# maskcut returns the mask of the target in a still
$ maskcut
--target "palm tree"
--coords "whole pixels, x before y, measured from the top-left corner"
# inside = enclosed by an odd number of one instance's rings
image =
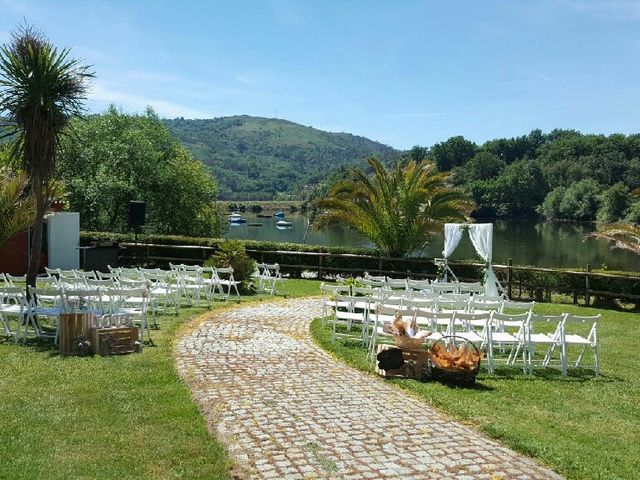
[[[597,238],[607,240],[612,242],[612,248],[624,249],[640,255],[640,226],[629,224],[618,224],[614,225],[607,225],[603,230],[597,231],[587,235],[587,238]]]
[[[12,236],[19,232],[24,230],[33,224],[35,213],[35,197],[26,193],[28,185],[28,178],[23,174],[13,176],[8,172],[6,168],[0,168],[0,247],[4,245]]]
[[[324,199],[316,203],[321,212],[314,227],[321,228],[334,224],[349,226],[373,242],[381,251],[390,256],[403,257],[424,245],[430,235],[441,230],[443,222],[466,221],[473,205],[464,192],[448,184],[449,174],[437,173],[435,165],[425,161],[398,161],[392,169],[388,169],[376,159],[372,158],[368,162],[374,173],[370,177],[360,170],[354,170],[351,178],[338,182]]]
[[[620,224],[606,225],[602,230],[593,232],[587,235],[586,238],[596,238],[606,240],[612,242],[611,248],[623,249],[634,253],[640,255],[640,225],[621,223]],[[640,188],[630,192],[634,197],[640,197]]]
[[[56,154],[61,138],[68,132],[67,128],[72,118],[83,113],[82,101],[86,98],[89,80],[94,74],[78,60],[69,58],[69,49],[58,50],[38,31],[29,26],[24,26],[12,34],[10,42],[0,47],[0,114],[8,118],[8,131],[6,135],[12,137],[12,157],[18,161],[29,180],[30,187],[35,197],[36,214],[32,232],[31,249],[27,282],[34,286],[39,267],[44,218],[51,200],[50,181],[55,171]]]

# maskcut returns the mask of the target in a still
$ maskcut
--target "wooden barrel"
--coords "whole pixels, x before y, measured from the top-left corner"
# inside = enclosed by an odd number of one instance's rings
[[[79,354],[75,346],[77,337],[82,335],[89,338],[90,334],[90,330],[93,326],[94,322],[92,313],[64,313],[60,315],[59,320],[60,333],[59,334],[59,346],[61,355],[75,355]]]

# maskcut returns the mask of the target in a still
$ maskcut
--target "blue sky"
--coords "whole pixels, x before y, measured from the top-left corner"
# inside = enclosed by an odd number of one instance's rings
[[[638,132],[640,97],[640,0],[469,0],[465,1],[363,0],[145,1],[38,1],[0,0],[0,42],[6,42],[10,31],[25,19],[42,30],[58,45],[72,47],[72,52],[94,66],[97,76],[88,106],[91,111],[102,111],[112,102],[128,111],[141,111],[149,104],[164,117],[207,118],[237,114],[279,117],[327,130],[353,132],[400,148],[431,144],[459,134],[478,142],[497,137],[521,135],[535,129],[572,128],[591,133]]]

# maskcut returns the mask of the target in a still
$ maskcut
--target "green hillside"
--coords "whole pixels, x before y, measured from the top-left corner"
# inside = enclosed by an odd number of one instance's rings
[[[304,188],[325,178],[328,172],[335,168],[357,164],[372,155],[385,160],[398,152],[390,147],[366,138],[345,133],[330,133],[284,120],[247,116],[237,116],[198,120],[175,119],[164,121],[174,136],[188,148],[195,157],[210,166],[218,182],[221,199],[232,199],[241,200],[282,198],[288,194],[297,196]]]

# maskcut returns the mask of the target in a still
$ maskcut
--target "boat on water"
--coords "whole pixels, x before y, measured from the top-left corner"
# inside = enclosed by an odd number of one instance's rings
[[[290,228],[294,227],[293,226],[293,223],[288,221],[281,220],[277,222],[276,221],[276,226],[281,229]]]
[[[283,218],[285,217],[285,213],[281,211],[279,211],[273,214],[273,216],[277,218]]]
[[[260,223],[247,223],[247,226],[252,227],[260,227],[264,224]]]
[[[272,215],[268,214],[257,214],[256,216],[259,218],[272,218]]]
[[[233,213],[228,216],[229,221],[231,225],[238,225],[242,224],[247,223],[247,219],[243,218],[241,214],[237,213]]]

